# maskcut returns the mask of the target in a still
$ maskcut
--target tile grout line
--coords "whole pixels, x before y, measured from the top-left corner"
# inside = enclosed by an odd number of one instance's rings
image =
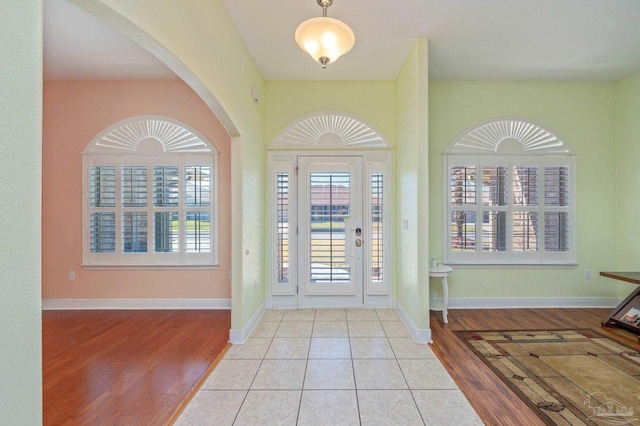
[[[385,331],[385,335],[393,353],[404,380],[406,384],[418,413],[423,424],[426,425],[423,415],[415,399],[415,397],[406,377],[405,373],[401,366],[397,357],[396,353],[391,344],[390,338],[387,334],[387,331],[383,329]]]
[[[347,326],[347,336],[349,347],[350,358],[352,366],[352,370],[354,379],[354,384],[356,400],[356,404],[358,415],[359,424],[362,425],[361,413],[359,405],[358,387],[357,384],[353,354],[351,346],[351,338],[349,328],[349,321],[347,311],[345,308],[345,314]]]
[[[315,322],[316,310],[314,310],[314,318],[312,327],[311,331],[311,335],[309,339],[309,346],[307,352],[304,374],[303,375],[303,380],[301,388],[299,401],[296,419],[296,426],[299,422],[299,418],[302,404],[302,398],[304,393],[306,378],[306,374],[308,367],[310,350],[311,348],[311,342],[313,338],[313,331],[315,327]]]
[[[423,425],[426,425],[426,423],[416,401],[411,388],[406,377],[405,373],[400,364],[397,356],[396,352],[391,344],[390,338],[387,332],[383,326],[383,330],[385,334],[386,339],[394,355],[394,358],[399,368],[404,379],[413,401],[415,406],[417,410]]]
[[[232,425],[236,423],[238,417],[241,410],[245,403],[252,386],[262,366],[266,356],[272,344],[275,337],[275,332],[273,337],[271,337],[271,341],[264,354],[260,360],[260,365],[259,365],[246,393],[233,421]],[[278,328],[276,329],[276,333],[279,328],[282,321],[278,322]]]

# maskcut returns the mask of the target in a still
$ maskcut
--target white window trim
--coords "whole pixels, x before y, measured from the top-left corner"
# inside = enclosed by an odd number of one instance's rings
[[[535,268],[555,268],[576,267],[577,260],[576,156],[566,142],[542,125],[527,119],[506,117],[488,120],[472,126],[461,133],[448,145],[443,154],[443,259],[445,263],[468,268],[514,268],[518,267]],[[544,229],[540,226],[538,232],[539,249],[534,253],[519,253],[511,250],[512,230],[507,231],[507,252],[482,252],[482,227],[477,225],[482,223],[483,212],[482,191],[476,187],[476,202],[474,206],[461,209],[476,212],[476,250],[472,252],[452,252],[451,245],[450,215],[452,210],[460,210],[458,206],[451,206],[450,181],[451,167],[455,165],[474,165],[476,169],[476,180],[482,179],[482,166],[508,165],[510,177],[512,168],[516,165],[537,165],[539,170],[538,179],[539,206],[527,209],[538,211],[538,217],[543,218],[545,212],[555,208],[544,205],[544,167],[550,165],[566,165],[569,169],[569,206],[563,210],[569,213],[570,232],[569,237],[570,250],[565,252],[550,252],[544,250]],[[509,213],[516,210],[510,201],[507,208],[502,208]],[[503,144],[504,141],[515,141],[520,144]],[[539,224],[544,224],[543,220],[539,219]],[[509,229],[512,224],[507,220]],[[508,197],[512,197],[511,190]]]
[[[110,126],[94,138],[83,152],[83,267],[96,270],[175,269],[217,269],[219,264],[218,201],[218,151],[204,136],[184,123],[170,118],[158,116],[136,116],[118,122]],[[181,246],[180,253],[154,253],[153,248],[153,238],[147,239],[147,253],[123,253],[121,244],[122,232],[121,224],[116,227],[116,253],[92,253],[90,243],[90,218],[92,209],[90,205],[90,170],[93,165],[112,165],[116,167],[116,206],[112,210],[116,215],[117,221],[121,221],[122,214],[121,195],[121,165],[134,164],[147,166],[147,183],[151,185],[153,165],[172,164],[179,166],[180,180],[180,203],[177,209],[183,224],[183,216],[187,210],[208,211],[211,215],[210,233],[211,249],[210,253],[187,253],[185,249],[183,229],[180,230]],[[203,165],[210,166],[212,171],[211,198],[211,208],[196,207],[192,208],[184,206],[184,174],[186,165]],[[154,139],[162,144],[163,152],[146,153],[137,151],[140,143],[149,139]],[[147,206],[139,209],[147,212],[148,235],[153,235],[153,214],[155,210],[152,201],[153,192],[149,189]]]

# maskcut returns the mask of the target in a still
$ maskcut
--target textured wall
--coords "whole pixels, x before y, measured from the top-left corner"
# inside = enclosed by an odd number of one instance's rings
[[[577,197],[578,267],[570,269],[506,269],[502,268],[468,269],[457,268],[450,276],[450,298],[579,297],[615,297],[615,286],[607,279],[599,277],[598,272],[615,267],[615,237],[613,220],[615,201],[615,166],[613,132],[613,84],[580,82],[473,82],[433,81],[430,87],[430,117],[431,254],[442,259],[442,211],[443,199],[442,152],[457,134],[473,124],[493,117],[514,116],[528,118],[546,125],[568,143],[577,155]],[[588,281],[584,277],[584,270],[592,270],[592,278]],[[437,284],[432,292],[439,296],[440,290]]]
[[[43,299],[166,299],[231,298],[231,285],[227,275],[231,267],[231,157],[230,137],[216,117],[204,103],[185,83],[178,81],[131,81],[127,82],[45,82],[44,92],[43,163]],[[219,270],[188,270],[182,269],[125,271],[82,270],[82,152],[95,136],[111,125],[121,120],[137,115],[161,115],[184,122],[200,132],[215,146],[219,153],[218,162]],[[76,281],[69,281],[69,271],[76,271]]]
[[[638,216],[640,209],[640,73],[637,73],[615,83],[615,127],[616,159],[616,198],[615,223],[616,258],[615,269],[640,271],[640,245],[637,240],[640,233],[640,223]],[[623,299],[635,286],[620,283],[618,296]]]
[[[428,48],[426,39],[420,37],[414,44],[401,70],[396,82],[397,128],[396,170],[397,182],[396,230],[397,234],[396,274],[397,280],[396,288],[398,301],[411,317],[419,329],[429,328],[429,280],[428,275],[429,243],[429,217],[430,213],[429,198],[429,149],[428,118],[429,110],[428,87]]]
[[[0,191],[2,198],[0,205],[0,295],[0,419],[3,424],[20,425],[37,425],[42,423],[41,308],[40,295],[41,273],[41,153],[42,87],[42,1],[3,0],[0,10],[0,117]]]

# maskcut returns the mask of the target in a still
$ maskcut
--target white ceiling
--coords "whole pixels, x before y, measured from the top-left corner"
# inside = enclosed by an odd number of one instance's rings
[[[135,80],[139,79],[160,80],[169,80],[178,78],[169,68],[140,46],[98,19],[64,0],[44,0],[44,80]]]
[[[614,81],[640,70],[640,0],[335,0],[327,15],[342,20],[351,26],[356,35],[356,44],[352,51],[324,70],[296,46],[293,34],[298,24],[307,19],[321,15],[321,9],[314,0],[224,0],[240,34],[266,80],[394,80],[416,37],[427,36],[429,40],[429,74],[431,79],[464,80],[523,80],[528,79]],[[176,79],[172,72],[144,50],[104,24],[63,0],[45,0],[45,79]]]

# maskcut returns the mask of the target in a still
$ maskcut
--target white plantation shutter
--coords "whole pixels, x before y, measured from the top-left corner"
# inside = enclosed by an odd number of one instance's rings
[[[107,266],[156,266],[217,265],[217,187],[214,177],[217,172],[217,152],[207,140],[176,122],[155,117],[146,120],[135,118],[128,122],[118,123],[94,139],[84,152],[85,195],[85,264]],[[157,142],[164,146],[159,152]]]
[[[443,155],[446,184],[444,194],[445,210],[443,227],[445,261],[452,264],[533,265],[571,265],[576,263],[575,188],[575,158],[570,149],[560,138],[541,126],[521,119],[499,119],[478,125],[464,132],[449,145]]]

